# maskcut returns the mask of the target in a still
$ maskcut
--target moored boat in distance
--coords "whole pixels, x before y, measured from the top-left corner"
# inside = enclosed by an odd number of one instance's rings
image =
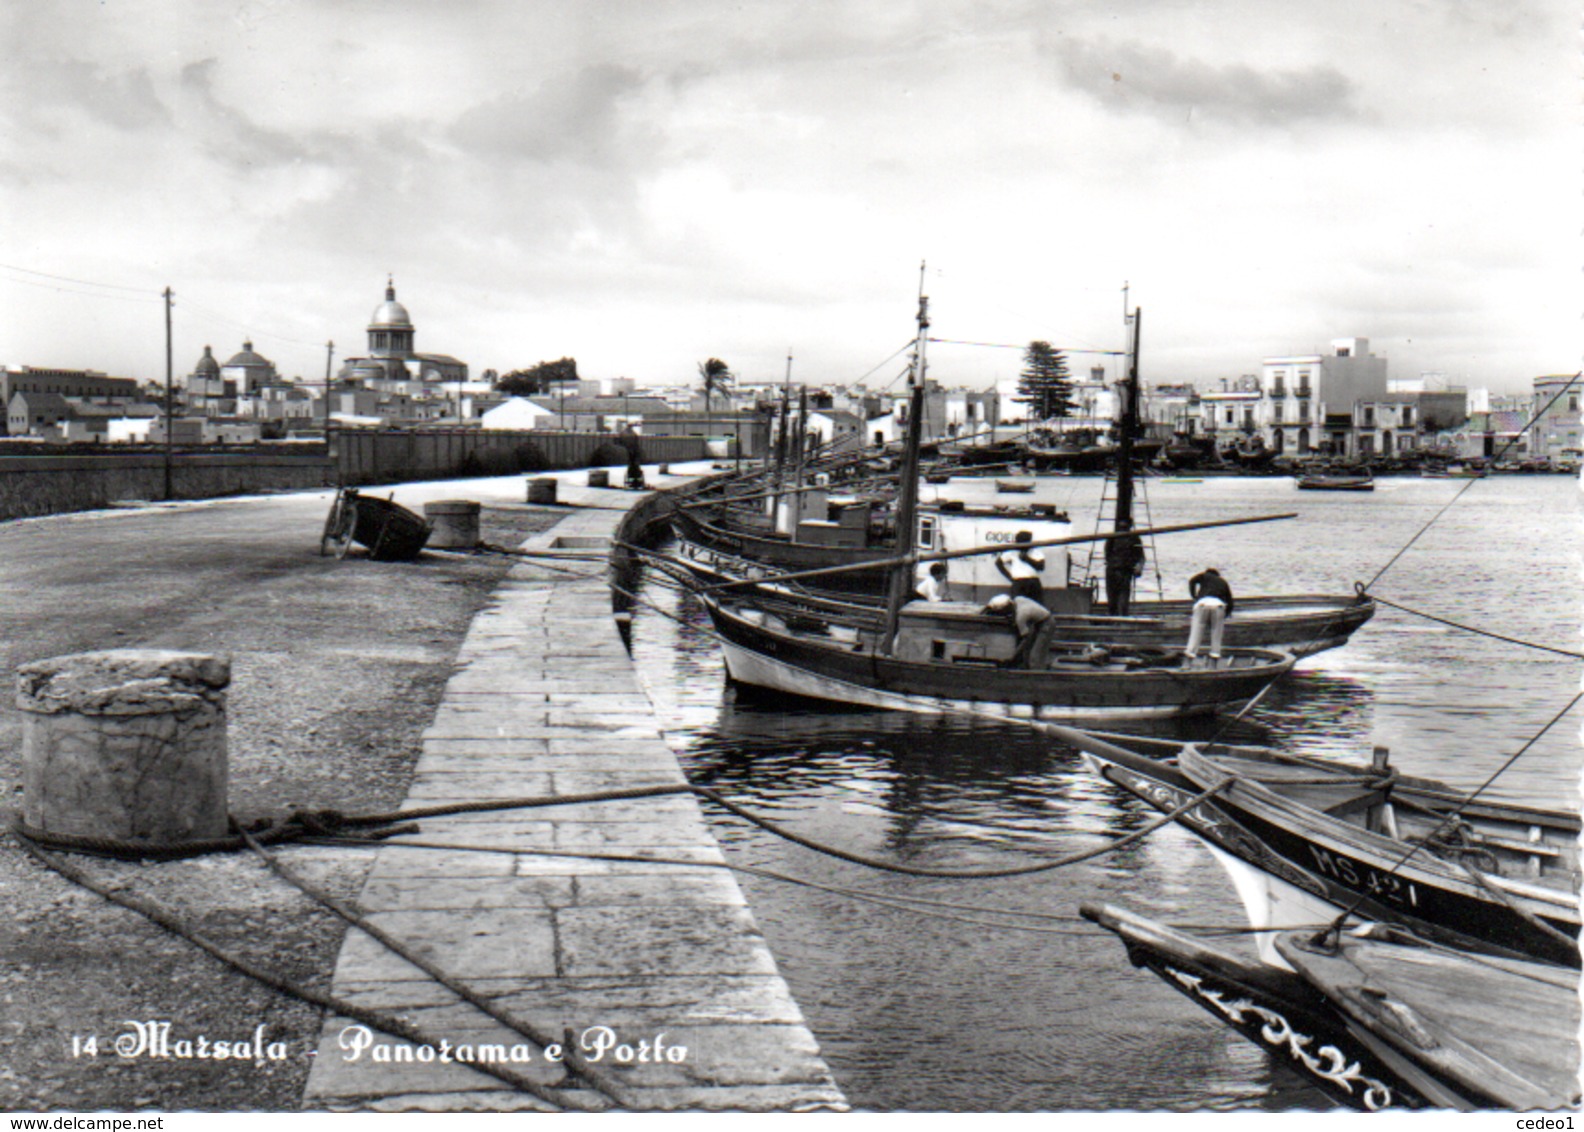
[[[1375,487],[1373,476],[1366,471],[1361,473],[1323,472],[1316,472],[1304,474],[1297,477],[1297,489],[1302,490],[1329,491],[1373,491]]]

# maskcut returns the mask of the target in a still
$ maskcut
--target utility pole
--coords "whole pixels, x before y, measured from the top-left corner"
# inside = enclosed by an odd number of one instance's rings
[[[168,285],[163,294],[165,305],[165,353],[166,359],[165,412],[164,499],[168,501],[173,498],[172,471],[173,445],[173,383],[172,316],[173,292]]]
[[[325,453],[327,461],[333,457],[331,442],[331,411],[330,404],[334,345],[333,340],[329,340],[326,345],[327,351],[326,372],[323,395],[323,426]]]

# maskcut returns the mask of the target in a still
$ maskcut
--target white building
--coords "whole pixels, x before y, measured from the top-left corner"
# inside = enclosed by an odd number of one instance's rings
[[[1258,426],[1275,452],[1301,456],[1323,447],[1339,453],[1349,451],[1355,402],[1384,398],[1388,390],[1387,359],[1371,355],[1367,338],[1344,338],[1331,341],[1332,353],[1265,358],[1263,363],[1261,412]]]
[[[512,397],[501,404],[485,411],[480,418],[482,429],[495,431],[527,431],[546,427],[557,418],[556,412],[524,397]]]

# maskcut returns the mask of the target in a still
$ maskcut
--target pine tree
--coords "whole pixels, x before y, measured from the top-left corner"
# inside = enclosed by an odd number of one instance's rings
[[[1073,395],[1073,384],[1068,372],[1065,355],[1045,341],[1032,341],[1025,352],[1024,368],[1019,378],[1017,402],[1031,405],[1030,413],[1038,420],[1069,417],[1076,405]]]

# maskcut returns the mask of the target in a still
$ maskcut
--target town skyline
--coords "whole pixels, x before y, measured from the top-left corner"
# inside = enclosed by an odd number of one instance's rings
[[[781,381],[791,352],[793,383],[885,385],[910,335],[921,259],[938,339],[1014,347],[932,345],[931,376],[970,389],[1017,377],[1028,341],[1047,340],[1087,369],[1085,350],[1124,350],[1123,285],[1144,314],[1141,367],[1146,383],[1235,379],[1276,355],[1323,353],[1334,338],[1365,337],[1399,380],[1436,372],[1453,384],[1521,394],[1537,376],[1577,369],[1576,171],[1571,154],[1575,12],[1560,5],[1423,7],[1409,3],[1272,11],[1261,5],[1153,3],[1123,21],[1088,5],[917,3],[736,10],[711,4],[469,5],[461,14],[412,5],[282,5],[228,13],[177,1],[152,20],[85,3],[79,12],[12,7],[0,19],[14,58],[8,132],[28,161],[0,161],[0,207],[21,220],[0,236],[0,362],[163,379],[163,287],[174,289],[173,370],[187,373],[208,344],[223,358],[249,339],[287,375],[322,381],[327,339],[340,359],[358,353],[389,274],[414,317],[418,350],[456,355],[476,378],[570,355],[586,377],[629,377],[644,388],[697,381],[697,363],[719,356],[746,382]]]

